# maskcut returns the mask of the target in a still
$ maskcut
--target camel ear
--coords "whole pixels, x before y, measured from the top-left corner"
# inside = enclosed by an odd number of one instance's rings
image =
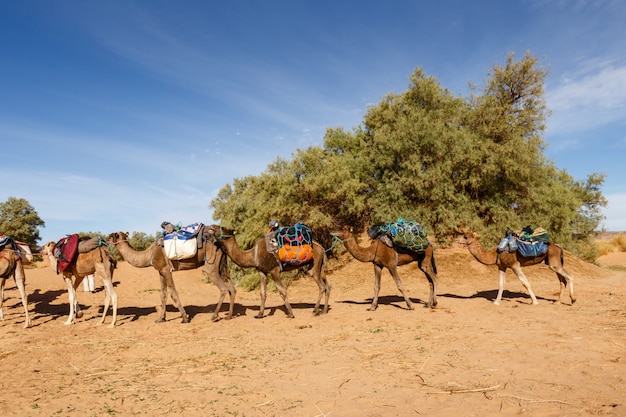
[[[129,232],[125,232],[124,234],[123,232],[123,235],[127,240],[129,236]]]

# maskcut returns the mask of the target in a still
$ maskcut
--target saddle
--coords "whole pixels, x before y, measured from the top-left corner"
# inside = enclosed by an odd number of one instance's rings
[[[525,257],[536,257],[544,255],[547,251],[550,240],[549,234],[543,228],[539,227],[533,230],[531,226],[527,226],[520,231],[515,232],[508,228],[504,236],[499,243],[497,248],[499,252],[515,253],[516,252]]]
[[[190,258],[196,256],[198,250],[202,248],[208,236],[204,233],[205,226],[199,222],[182,227],[179,225],[174,225],[168,222],[164,222],[160,225],[163,229],[162,243],[167,257],[171,260],[181,260]]]

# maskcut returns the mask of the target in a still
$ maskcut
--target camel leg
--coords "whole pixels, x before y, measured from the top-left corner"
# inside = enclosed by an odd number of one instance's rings
[[[225,282],[226,287],[227,285],[229,296],[229,310],[227,316],[224,318],[229,321],[232,317],[234,313],[234,308],[236,293],[236,289],[234,285],[230,279],[226,279]]]
[[[68,319],[64,323],[65,325],[69,325],[74,323],[74,316],[78,317],[78,312],[79,310],[77,301],[75,288],[73,283],[71,277],[65,277],[66,284],[68,289],[68,296],[70,309]],[[78,282],[78,278],[76,281]]]
[[[167,284],[169,289],[169,294],[172,300],[177,307],[180,312],[182,319],[182,323],[189,323],[189,317],[184,308],[181,301],[175,286],[173,279],[170,274],[169,280]]]
[[[20,294],[23,307],[25,311],[25,321],[24,328],[30,327],[30,321],[28,309],[27,296],[25,290],[25,277],[22,269],[21,271],[16,271],[14,275],[15,282]],[[0,309],[0,318],[1,316],[1,308]],[[1,306],[1,301],[0,305]]]
[[[167,281],[166,275],[171,272],[163,270],[159,270],[160,278],[160,285],[161,289],[160,293],[161,307],[159,314],[159,317],[155,321],[155,323],[165,322],[166,314],[167,290],[166,280]]]
[[[215,274],[208,273],[205,271],[203,271],[203,275],[216,285],[220,292],[220,295],[214,311],[211,317],[212,321],[219,321],[219,313],[227,292],[230,296],[230,304],[229,311],[225,319],[231,319],[233,314],[234,308],[234,301],[235,291],[234,287],[230,281],[226,282],[220,277]]]
[[[555,266],[549,265],[549,268],[556,273],[560,283],[560,287],[559,300],[562,304],[563,294],[566,288],[569,288],[569,293],[572,305],[577,300],[574,294],[573,285],[573,279],[571,275],[562,267]]]
[[[378,303],[379,294],[381,283],[381,281],[382,267],[378,265],[374,264],[375,275],[374,288],[374,294],[371,306],[368,309],[368,311],[374,311],[377,309]]]
[[[276,287],[284,301],[284,304],[287,311],[287,318],[293,318],[295,317],[291,306],[288,300],[287,290],[282,281],[280,277],[280,272],[276,271],[276,272],[272,274]]]
[[[118,297],[116,293],[111,279],[101,277],[106,292],[103,310],[102,316],[100,321],[97,325],[101,325],[104,323],[109,306],[111,303],[112,311],[112,320],[108,327],[112,328],[116,325],[117,315]]]
[[[329,297],[331,288],[330,284],[325,277],[322,277],[318,283],[320,290],[318,298],[318,308],[321,301],[322,293],[324,294],[325,298],[325,303],[324,307],[321,312],[318,310],[317,314],[314,309],[314,314],[318,315],[320,314],[327,314],[329,307]]]
[[[254,317],[257,318],[263,318],[264,314],[265,305],[267,289],[267,278],[266,274],[260,271],[259,270],[260,280],[260,306],[259,313]]]
[[[2,308],[4,300],[4,289],[6,281],[6,278],[0,278],[0,321],[4,321],[3,311]]]
[[[168,293],[181,314],[182,319],[182,323],[189,323],[189,318],[181,302],[174,284],[173,278],[170,270],[166,268],[159,271],[160,275],[161,293],[161,311],[159,316],[155,322],[165,322],[167,297]]]
[[[430,291],[428,304],[425,305],[426,308],[430,307],[431,308],[435,308],[437,305],[436,290],[437,292],[437,278],[432,267],[429,265],[419,266],[424,273],[429,283]]]
[[[499,269],[499,288],[498,293],[496,299],[493,303],[496,305],[500,305],[500,303],[505,285],[506,279],[506,269]]]
[[[412,303],[405,290],[403,283],[400,278],[397,269],[395,266],[391,268],[388,268],[393,278],[398,289],[401,293],[405,300],[407,304],[407,309],[409,310],[413,310],[414,308]]]
[[[529,294],[531,298],[533,306],[538,304],[538,302],[534,293],[531,288],[530,283],[523,273],[521,266],[519,264],[511,267],[511,268],[517,276],[520,281],[524,287],[525,287]]]
[[[318,286],[318,297],[315,305],[313,311],[313,315],[319,315],[322,311],[320,311],[320,307],[322,296],[325,295],[325,305],[323,309],[324,314],[326,314],[328,310],[329,295],[329,291],[330,291],[328,282],[325,277],[321,277],[319,273],[314,269],[313,277],[316,282]]]

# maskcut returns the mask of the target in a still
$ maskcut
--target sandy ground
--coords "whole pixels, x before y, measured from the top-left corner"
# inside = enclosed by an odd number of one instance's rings
[[[5,321],[0,323],[0,414],[4,416],[360,416],[574,416],[626,416],[626,271],[588,264],[568,255],[565,267],[575,276],[576,304],[557,304],[559,282],[544,264],[525,269],[540,303],[535,307],[514,275],[510,272],[501,306],[492,305],[498,288],[496,267],[482,266],[461,249],[436,251],[439,272],[438,309],[422,309],[429,292],[425,277],[412,265],[399,269],[416,309],[408,311],[388,272],[384,272],[379,310],[367,311],[373,292],[373,267],[354,261],[327,274],[332,286],[330,314],[316,317],[311,314],[318,288],[310,277],[295,282],[288,291],[297,318],[287,320],[279,295],[269,294],[265,319],[255,319],[259,301],[259,292],[237,292],[236,317],[231,320],[209,321],[219,292],[212,284],[202,283],[199,270],[175,273],[176,286],[193,320],[184,325],[170,301],[166,323],[155,323],[159,301],[157,272],[152,269],[136,269],[122,262],[113,276],[119,296],[119,323],[114,329],[96,325],[105,293],[77,293],[86,314],[72,326],[62,324],[68,312],[68,297],[61,278],[44,265],[26,271],[32,327],[23,330],[24,316],[13,281],[5,294]],[[626,265],[625,253],[598,260],[601,264]]]

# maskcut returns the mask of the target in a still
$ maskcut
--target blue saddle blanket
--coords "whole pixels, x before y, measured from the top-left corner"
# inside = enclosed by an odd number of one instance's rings
[[[525,257],[535,257],[543,255],[547,252],[548,248],[548,244],[544,242],[539,241],[530,243],[517,240],[517,250],[519,254]]]

